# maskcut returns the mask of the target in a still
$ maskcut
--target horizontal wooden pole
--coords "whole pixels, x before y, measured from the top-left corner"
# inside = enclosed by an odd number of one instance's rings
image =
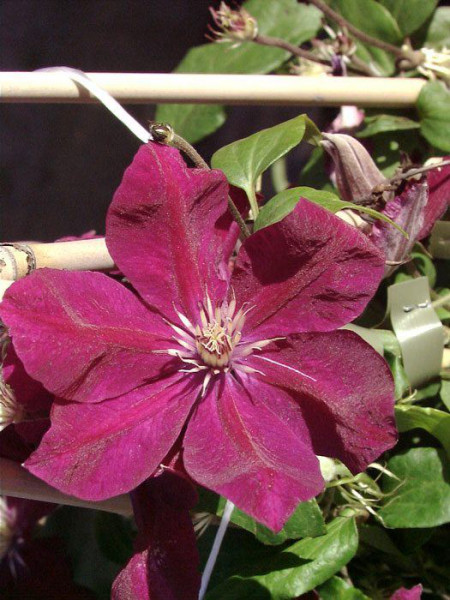
[[[303,77],[292,75],[257,75],[154,73],[86,73],[91,79],[122,103],[132,104],[147,103],[193,103],[265,105],[294,105],[337,106],[352,104],[361,106],[394,107],[406,107],[414,105],[426,80],[415,78],[339,77]],[[96,99],[86,90],[62,72],[0,72],[1,103],[97,103]]]
[[[111,498],[107,500],[96,502],[86,501],[66,495],[45,483],[30,473],[23,467],[14,461],[0,457],[0,495],[16,497],[27,499],[59,504],[89,508],[120,514],[127,516],[132,514],[132,508],[129,495],[123,495]]]

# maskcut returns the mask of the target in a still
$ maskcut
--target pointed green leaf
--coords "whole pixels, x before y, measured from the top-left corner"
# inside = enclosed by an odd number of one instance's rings
[[[386,526],[394,528],[423,528],[436,526],[450,522],[450,464],[445,453],[434,448],[419,447],[410,449],[404,453],[393,457],[388,461],[387,468],[399,478],[401,483],[389,477],[383,477],[383,491],[392,495],[387,497],[384,505],[379,512]]]
[[[428,26],[425,37],[424,46],[432,48],[440,52],[443,48],[450,48],[450,7],[443,6],[438,8],[435,12]]]
[[[422,428],[439,440],[450,458],[450,414],[446,412],[432,408],[419,406],[414,406],[398,405],[395,410],[397,425],[400,432],[407,431],[416,428]]]
[[[340,578],[335,576],[319,587],[318,591],[321,600],[370,600],[370,598],[364,594],[361,590],[359,590]]]
[[[403,35],[408,36],[418,29],[428,19],[435,9],[439,0],[379,0],[381,4],[387,8],[396,21]]]
[[[312,140],[316,139],[320,134],[315,126],[306,115],[301,115],[273,127],[265,129],[250,136],[232,143],[218,150],[213,156],[211,162],[212,167],[220,169],[225,173],[230,184],[237,186],[245,191],[249,199],[254,215],[258,213],[255,191],[255,185],[258,178],[268,167],[294,147],[299,144],[306,134],[307,139]]]
[[[311,201],[334,213],[344,209],[349,209],[368,214],[376,219],[380,219],[389,223],[405,235],[406,234],[399,226],[386,216],[372,209],[354,204],[350,202],[340,200],[334,193],[323,190],[318,190],[304,186],[285,190],[275,196],[263,206],[255,222],[254,231],[280,221],[294,209],[300,198],[306,198]]]
[[[364,121],[364,129],[356,133],[357,138],[364,138],[372,136],[379,133],[420,128],[420,124],[419,123],[405,117],[395,115],[383,114],[374,115],[366,117]]]
[[[227,579],[210,591],[205,600],[260,600],[267,597],[273,600],[290,600],[313,589],[326,581],[350,561],[356,553],[358,545],[358,536],[355,519],[351,517],[342,516],[334,519],[327,527],[327,534],[317,538],[306,538],[287,547],[277,554],[267,558],[262,562],[246,565],[239,575],[235,575]]]
[[[289,539],[298,539],[308,537],[317,537],[323,535],[326,531],[325,524],[320,510],[315,500],[300,503],[294,513],[286,523],[282,530],[276,534],[266,527],[260,524],[243,512],[235,508],[231,517],[231,521],[250,532],[254,534],[257,539],[264,544],[273,545],[281,544]],[[216,514],[222,516],[225,503],[225,499],[222,497]]]
[[[180,73],[230,73],[243,74],[250,73],[263,74],[273,71],[289,58],[290,54],[278,48],[260,46],[252,42],[247,42],[233,48],[233,43],[211,43],[192,48],[175,70]],[[314,7],[299,3],[295,0],[249,0],[242,5],[258,22],[259,32],[269,36],[279,37],[295,45],[299,45],[315,36],[321,26],[321,13]],[[224,123],[226,117],[223,107],[217,105],[163,104],[158,106],[155,120],[170,123],[177,133],[193,143],[212,133]]]
[[[435,81],[428,83],[422,88],[417,101],[417,109],[419,113],[421,124],[421,132],[428,142],[437,148],[446,152],[450,152],[450,92],[442,82]]]

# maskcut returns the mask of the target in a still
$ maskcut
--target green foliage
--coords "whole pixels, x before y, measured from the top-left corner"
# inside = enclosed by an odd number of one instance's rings
[[[324,584],[320,586],[318,590],[321,600],[371,600],[362,591],[357,589],[339,577],[334,576]]]
[[[413,129],[417,129],[420,128],[420,124],[412,120],[402,116],[387,114],[378,114],[370,116],[366,116],[364,120],[364,128],[355,135],[360,138],[365,138],[370,137],[379,133]]]
[[[342,516],[334,519],[327,527],[327,533],[323,536],[315,538],[307,538],[288,546],[278,553],[260,562],[250,563],[243,567],[239,575],[233,575],[211,590],[206,596],[206,600],[283,600],[291,600],[323,583],[349,562],[356,552],[358,544],[358,535],[354,518],[347,516]]]
[[[344,209],[349,209],[368,214],[376,219],[380,219],[389,223],[400,231],[403,231],[395,223],[384,215],[372,209],[362,206],[356,205],[350,202],[340,200],[334,193],[323,190],[318,190],[306,187],[289,188],[281,192],[271,199],[261,210],[255,222],[255,231],[272,224],[280,221],[294,209],[300,198],[306,198],[311,201],[334,213]]]
[[[396,416],[397,426],[400,432],[402,432],[417,428],[421,428],[427,431],[440,441],[450,459],[450,413],[428,407],[400,405],[396,407]]]
[[[301,115],[273,127],[265,129],[250,136],[232,143],[218,150],[213,156],[211,162],[212,167],[220,169],[226,174],[229,183],[243,189],[247,194],[254,216],[258,214],[255,185],[258,177],[276,161],[297,145],[305,137],[307,141],[313,141],[320,137],[320,133],[310,119],[305,115]]]
[[[405,37],[410,35],[420,27],[432,14],[436,7],[438,0],[379,0],[381,4],[385,6],[390,12],[396,21],[402,33]]]
[[[450,521],[450,464],[444,452],[433,448],[418,447],[410,449],[403,453],[393,457],[388,461],[387,468],[399,478],[400,482],[388,477],[383,478],[383,492],[393,495],[387,497],[384,504],[379,513],[387,527],[400,528],[420,528],[437,526]]]
[[[435,81],[428,83],[421,89],[417,103],[417,109],[420,117],[421,125],[421,132],[428,142],[440,150],[446,152],[450,152],[450,93],[442,82]]]
[[[263,47],[246,41],[234,49],[232,42],[225,43],[211,43],[196,47],[190,50],[175,70],[180,73],[230,73],[243,74],[250,73],[261,74],[268,73],[276,69],[290,57],[289,53],[278,48]],[[295,0],[249,0],[242,5],[249,13],[257,19],[260,33],[281,38],[297,46],[315,36],[321,26],[320,13],[316,8],[299,3]],[[226,118],[223,107],[218,105],[164,104],[157,107],[156,120],[171,124],[177,133],[193,143],[212,133],[222,125]]]
[[[397,23],[389,11],[381,4],[373,0],[332,0],[330,3],[332,8],[338,12],[345,18],[363,32],[383,41],[400,46],[402,41],[402,33]],[[393,56],[383,50],[363,43],[356,39],[357,45],[357,55],[368,64],[372,66],[376,71],[378,75],[392,75],[395,67]]]
[[[450,46],[450,7],[443,7],[438,8],[435,12],[428,26],[424,42],[424,46],[433,48],[438,51],[441,51],[444,47],[449,48]]]

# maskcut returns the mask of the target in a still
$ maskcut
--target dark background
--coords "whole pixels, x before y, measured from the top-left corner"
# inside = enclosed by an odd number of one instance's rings
[[[65,235],[79,235],[91,228],[103,234],[106,209],[126,167],[139,147],[139,141],[103,107],[92,105],[24,104],[1,104],[0,109],[1,146],[0,167],[0,236],[3,241],[28,240],[50,241]],[[70,66],[89,72],[171,72],[190,47],[204,43],[207,25],[211,20],[208,9],[211,4],[217,8],[219,1],[205,0],[3,0],[0,5],[0,68],[4,71],[27,71],[50,66]],[[217,133],[196,146],[207,160],[222,145],[307,111],[301,107],[233,107],[228,109],[229,119]],[[131,105],[126,107],[143,125],[154,116],[155,106]],[[334,116],[336,110],[312,111],[307,112],[323,124]],[[298,152],[291,160],[292,178],[296,174],[301,157]]]

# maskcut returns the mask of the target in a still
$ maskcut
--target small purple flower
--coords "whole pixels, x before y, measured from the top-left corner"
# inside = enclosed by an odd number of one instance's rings
[[[187,168],[177,150],[152,143],[141,147],[115,195],[108,214],[106,240],[114,261],[136,292],[102,274],[41,269],[11,286],[1,304],[0,311],[28,373],[58,397],[51,412],[51,427],[25,467],[63,492],[96,501],[132,490],[156,472],[174,445],[180,446],[185,470],[194,481],[230,499],[240,508],[275,531],[280,529],[299,502],[312,498],[324,488],[316,454],[339,458],[356,473],[395,443],[392,378],[385,361],[353,332],[336,330],[360,314],[375,291],[383,271],[383,257],[365,236],[323,209],[303,199],[285,220],[258,231],[242,243],[232,274],[227,266],[237,235],[227,216],[227,183],[222,172]]]

